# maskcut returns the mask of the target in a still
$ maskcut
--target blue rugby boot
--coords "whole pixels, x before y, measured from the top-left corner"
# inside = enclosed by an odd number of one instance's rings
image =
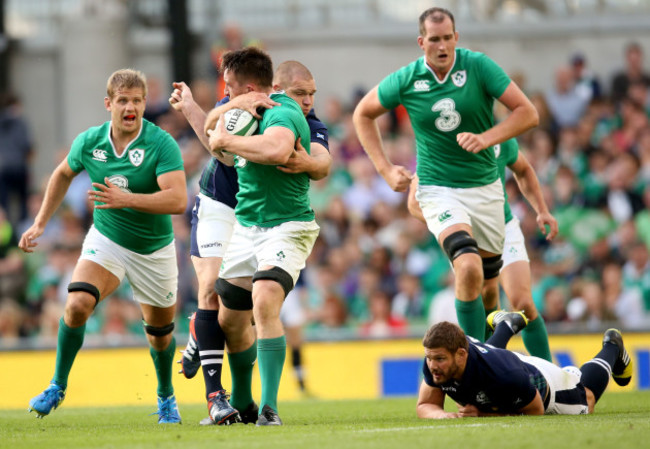
[[[166,398],[158,396],[158,411],[151,414],[158,414],[158,424],[181,424],[181,417],[179,413],[178,407],[175,396],[172,395]]]
[[[37,414],[37,418],[42,418],[48,415],[52,410],[57,408],[63,401],[65,397],[66,391],[54,382],[52,382],[47,389],[37,396],[30,400],[28,412],[35,411]]]

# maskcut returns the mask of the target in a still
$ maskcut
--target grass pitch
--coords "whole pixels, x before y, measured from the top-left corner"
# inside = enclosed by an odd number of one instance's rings
[[[415,417],[415,398],[356,401],[330,401],[308,400],[280,404],[280,414],[286,425],[275,428],[257,428],[251,425],[236,425],[228,427],[200,427],[197,422],[207,415],[205,405],[179,405],[184,424],[160,426],[156,422],[157,416],[147,416],[156,407],[70,408],[63,406],[41,421],[23,410],[0,410],[0,448],[134,448],[245,449],[265,448],[347,449],[366,448],[372,449],[445,448],[459,447],[463,449],[516,447],[525,449],[600,448],[640,449],[650,447],[650,391],[604,394],[594,414],[583,416],[562,416],[479,418],[434,421],[420,420]]]

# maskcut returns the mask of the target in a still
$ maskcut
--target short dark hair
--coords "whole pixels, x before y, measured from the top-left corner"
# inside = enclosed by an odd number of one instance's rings
[[[455,31],[455,20],[453,14],[448,10],[444,8],[438,7],[433,7],[426,10],[420,15],[419,20],[419,31],[421,36],[424,36],[426,34],[425,25],[426,20],[430,19],[435,23],[439,23],[445,20],[445,16],[449,17],[452,23],[454,33]]]
[[[428,349],[443,348],[454,354],[458,349],[462,348],[468,351],[469,345],[466,336],[462,329],[457,325],[447,321],[443,321],[435,324],[429,328],[424,337],[422,343],[424,347]]]
[[[228,52],[223,56],[221,67],[221,72],[228,70],[234,74],[238,81],[243,82],[254,82],[263,88],[272,87],[273,75],[273,65],[270,56],[262,50],[254,46],[250,46],[242,49]]]

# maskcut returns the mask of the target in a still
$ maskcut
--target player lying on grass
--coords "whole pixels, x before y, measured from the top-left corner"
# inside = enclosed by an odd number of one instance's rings
[[[601,351],[579,369],[575,367],[561,368],[543,359],[518,354],[505,349],[505,345],[510,337],[527,325],[527,320],[522,312],[495,312],[488,317],[488,324],[496,330],[494,336],[485,344],[465,335],[460,326],[447,322],[437,323],[428,330],[423,340],[425,355],[423,367],[424,378],[420,388],[417,406],[417,417],[435,419],[486,416],[559,414],[574,415],[592,413],[596,403],[606,388],[611,374],[616,383],[623,386],[630,382],[632,373],[632,363],[624,347],[621,333],[615,329],[610,329],[605,332]],[[446,394],[458,403],[458,412],[453,413],[444,411],[444,403]]]

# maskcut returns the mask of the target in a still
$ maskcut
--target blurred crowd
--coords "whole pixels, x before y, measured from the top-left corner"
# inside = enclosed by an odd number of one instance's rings
[[[510,74],[537,106],[541,125],[519,138],[520,147],[535,168],[551,211],[559,221],[560,235],[548,243],[536,227],[535,214],[520,193],[513,178],[508,179],[506,187],[514,214],[520,219],[529,254],[533,281],[533,299],[546,321],[550,332],[595,331],[612,324],[634,330],[650,330],[650,74],[644,70],[643,49],[633,42],[621,51],[621,69],[611,80],[592,72],[584,55],[576,53],[551,75],[547,91],[530,92],[522,75]],[[394,193],[377,173],[358,142],[350,115],[366,88],[358,88],[347,98],[316,98],[316,114],[330,129],[331,175],[311,185],[311,202],[322,231],[297,287],[306,311],[308,335],[334,335],[340,331],[363,337],[404,336],[426,324],[445,319],[455,322],[453,277],[448,260],[425,225],[408,215],[405,193]],[[27,120],[21,113],[19,100],[3,97],[0,119],[0,336],[4,340],[22,337],[55,337],[67,293],[66,288],[92,217],[86,193],[91,186],[85,172],[75,178],[66,198],[39,241],[36,252],[26,257],[15,247],[22,232],[30,226],[41,203],[46,180],[29,180],[31,148]],[[167,100],[171,87],[150,77],[147,116],[177,139],[183,154],[190,199],[198,192],[198,178],[209,157],[180,113],[170,110]],[[102,303],[88,323],[87,332],[110,339],[142,332],[140,311],[133,301],[127,284]],[[190,209],[174,220],[179,269],[179,316],[176,323],[181,332],[187,329],[187,316],[196,309],[196,280],[189,257]],[[415,171],[414,140],[408,117],[400,108],[379,118],[390,159]],[[205,110],[210,110],[218,98],[215,80],[197,80],[191,86],[195,98]],[[506,111],[496,108],[497,120]],[[60,150],[60,159],[67,155],[67,148]],[[39,187],[28,193],[27,185]]]

